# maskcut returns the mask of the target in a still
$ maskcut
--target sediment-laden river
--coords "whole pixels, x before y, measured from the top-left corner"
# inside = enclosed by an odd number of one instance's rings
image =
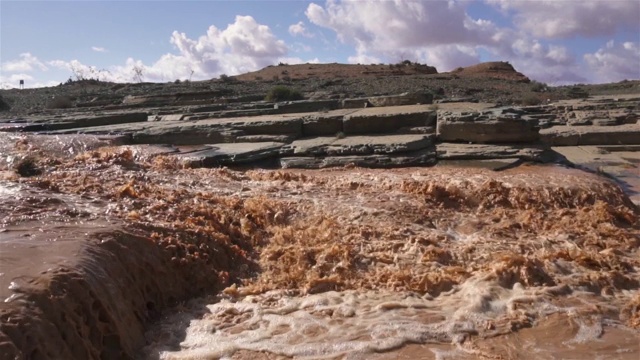
[[[304,358],[315,359],[543,359],[566,358],[637,359],[640,349],[640,222],[638,209],[612,180],[588,172],[556,166],[526,165],[499,172],[473,167],[446,167],[387,169],[344,168],[327,170],[185,169],[154,147],[105,147],[99,138],[45,138],[2,135],[0,165],[0,294],[7,299],[0,308],[0,350],[43,358],[85,357],[90,358],[209,359],[225,358],[246,359]],[[19,177],[10,169],[29,153],[43,173],[30,177]],[[65,345],[59,351],[48,343]]]

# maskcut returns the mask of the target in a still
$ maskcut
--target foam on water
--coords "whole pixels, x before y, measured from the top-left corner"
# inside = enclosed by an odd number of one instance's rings
[[[288,296],[281,292],[272,292],[262,295],[246,297],[237,301],[226,299],[206,307],[210,310],[204,317],[191,321],[180,351],[162,351],[159,357],[164,359],[222,358],[232,356],[237,350],[263,351],[296,358],[323,359],[341,356],[347,359],[365,359],[372,354],[397,349],[406,344],[462,344],[469,336],[493,330],[499,331],[500,322],[524,316],[521,304],[527,304],[528,311],[545,312],[550,307],[538,306],[536,311],[531,305],[544,301],[544,291],[525,290],[520,285],[508,290],[494,282],[479,278],[472,278],[448,293],[435,298],[409,293],[359,291],[329,292],[301,297]],[[451,354],[439,351],[437,358],[449,358]]]

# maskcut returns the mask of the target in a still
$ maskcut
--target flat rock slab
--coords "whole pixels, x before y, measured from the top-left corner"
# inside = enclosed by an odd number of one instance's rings
[[[308,112],[325,111],[332,110],[336,109],[340,107],[340,102],[337,100],[306,100],[302,101],[298,101],[283,103],[274,104],[274,108],[280,113],[301,113]]]
[[[302,117],[293,115],[269,115],[248,118],[189,120],[135,123],[65,130],[52,133],[66,133],[111,134],[130,134],[132,143],[143,144],[165,144],[188,145],[223,143],[229,143],[237,141],[237,137],[251,135],[286,135],[295,138],[300,137],[302,130]]]
[[[432,137],[425,135],[372,135],[368,136],[351,136],[343,138],[329,137],[322,137],[297,140],[282,148],[282,153],[287,155],[302,156],[333,156],[383,154],[388,154],[408,152],[423,149],[432,146]]]
[[[484,144],[470,144],[448,143],[441,143],[436,145],[437,156],[438,160],[469,160],[492,159],[507,159],[512,158],[533,161],[543,161],[548,157],[547,152],[549,151],[548,147],[541,145],[528,145],[516,144],[506,145]]]
[[[437,136],[441,141],[450,142],[495,143],[528,143],[537,141],[539,138],[539,128],[537,120],[525,118],[518,112],[510,113],[504,109],[496,111],[468,112],[461,112],[439,111],[437,125]]]
[[[37,119],[33,122],[25,124],[21,124],[20,131],[52,131],[70,129],[96,127],[122,124],[148,122],[148,115],[146,112],[125,112],[121,113],[111,113],[91,115],[77,115],[50,117],[43,119]]]
[[[624,124],[626,125],[608,126],[556,126],[546,129],[540,130],[541,141],[552,146],[568,146],[591,145],[640,145],[640,124]]]
[[[324,112],[303,116],[302,135],[306,137],[317,136],[334,136],[344,131],[343,126],[343,120],[345,116],[354,112],[354,110],[334,110],[336,111]]]
[[[280,159],[280,164],[282,168],[296,168],[315,169],[333,167],[354,166],[370,168],[386,168],[416,166],[430,166],[436,164],[436,157],[435,152],[431,149],[424,149],[413,152],[399,154],[377,155],[349,156],[304,157],[285,157]]]
[[[189,167],[213,167],[217,166],[249,163],[269,158],[278,156],[280,149],[284,144],[276,142],[263,142],[261,143],[225,143],[209,145],[207,149],[195,151],[187,153],[181,153],[176,155],[183,161],[183,164]]]
[[[484,160],[480,159],[472,160],[438,160],[437,167],[471,168],[477,168],[488,169],[496,171],[504,170],[515,167],[522,164],[523,160],[515,158],[507,158],[503,159],[490,159]]]
[[[369,108],[356,111],[344,117],[343,126],[344,133],[348,135],[355,134],[363,134],[392,133],[402,128],[411,127],[423,127],[434,126],[436,123],[436,112],[426,105],[410,105],[408,106],[400,106],[375,108]]]
[[[640,206],[640,149],[633,146],[562,146],[551,148],[566,157],[571,163],[595,172],[603,173],[616,180],[618,184],[622,187],[636,205]]]
[[[371,97],[368,98],[368,103],[376,107],[402,106],[403,105],[429,104],[433,103],[433,94],[425,92],[409,92],[395,95]]]

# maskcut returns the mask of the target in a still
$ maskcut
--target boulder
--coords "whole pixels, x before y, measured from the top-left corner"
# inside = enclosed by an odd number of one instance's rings
[[[538,122],[534,119],[523,116],[519,113],[502,109],[502,110],[475,112],[462,112],[438,111],[437,132],[438,139],[445,142],[495,143],[528,143],[537,141],[539,138],[539,129]]]

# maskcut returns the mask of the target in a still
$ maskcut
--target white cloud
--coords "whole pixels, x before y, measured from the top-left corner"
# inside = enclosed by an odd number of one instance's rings
[[[298,35],[310,38],[314,37],[313,33],[309,33],[304,24],[305,23],[301,21],[297,23],[290,25],[288,29],[289,33],[294,36],[298,36]]]
[[[196,40],[188,38],[185,34],[174,31],[171,38],[171,43],[175,45],[179,51],[178,55],[166,55],[155,66],[161,66],[171,61],[176,62],[181,66],[186,66],[195,72],[194,76],[201,78],[216,76],[222,73],[231,74],[236,74],[254,70],[274,63],[278,58],[287,55],[288,49],[284,42],[275,37],[268,26],[259,24],[250,16],[237,16],[234,23],[229,25],[225,30],[220,30],[214,26],[209,27],[207,33]]]
[[[480,58],[475,48],[476,47],[452,44],[451,44],[449,45],[441,45],[430,47],[423,52],[420,57],[422,59],[428,64],[435,67],[441,71],[450,71],[458,67],[464,67],[476,64],[480,62]]]
[[[361,53],[354,56],[349,56],[348,59],[348,63],[355,64],[378,64],[383,62],[380,58],[363,53]]]
[[[310,22],[334,31],[342,42],[355,44],[357,52],[363,53],[369,50],[390,53],[399,48],[410,48],[457,43],[461,44],[484,43],[484,35],[465,13],[464,3],[457,1],[405,1],[401,0],[389,1],[345,1],[329,0],[324,7],[311,2],[305,13]]]
[[[46,71],[47,67],[36,57],[30,53],[26,52],[19,55],[20,59],[11,61],[3,62],[1,66],[2,71],[9,72],[29,72],[38,69],[42,71]]]
[[[537,37],[546,38],[566,38],[578,36],[592,37],[613,35],[617,29],[623,28],[637,31],[640,26],[640,3],[636,0],[589,0],[569,1],[547,0],[525,1],[501,0],[484,0],[488,3],[498,7],[508,14],[513,12],[513,23],[519,28]]]
[[[91,49],[96,52],[109,52],[103,47],[92,46],[92,48]]]
[[[19,81],[24,79],[24,87],[29,88],[44,87],[55,86],[60,83],[55,81],[41,82],[37,81],[34,77],[28,74],[22,73],[18,73],[16,74],[12,74],[8,76],[0,75],[0,88],[3,89],[19,88]]]
[[[440,71],[448,71],[460,66],[467,66],[480,62],[477,48],[482,47],[495,47],[497,42],[494,36],[499,29],[490,21],[470,18],[466,12],[467,1],[414,1],[406,0],[384,1],[348,1],[328,0],[324,7],[314,3],[308,6],[306,14],[310,22],[334,31],[341,42],[355,45],[356,55],[349,57],[350,63],[366,63],[393,62],[404,60],[420,61],[435,66]]]
[[[594,53],[586,54],[584,56],[585,61],[590,70],[596,75],[596,80],[600,82],[611,82],[620,81],[626,79],[640,79],[640,43],[628,42],[617,44],[613,41],[609,41],[605,46]]]
[[[214,26],[210,26],[205,34],[196,39],[191,39],[184,33],[173,31],[169,41],[177,48],[177,53],[168,53],[161,56],[157,61],[148,65],[139,60],[128,58],[124,65],[110,67],[108,72],[83,64],[76,60],[70,61],[55,60],[48,62],[51,66],[70,70],[75,74],[80,73],[87,77],[97,77],[102,80],[120,82],[128,82],[135,81],[136,70],[142,71],[142,80],[156,82],[172,81],[176,79],[185,79],[200,80],[214,78],[222,74],[232,75],[256,70],[278,62],[283,59],[303,61],[297,58],[285,58],[289,50],[285,43],[274,35],[268,26],[257,23],[252,16],[236,16],[234,23],[230,24],[224,29],[219,29]]]
[[[349,57],[349,62],[367,63],[380,61],[393,62],[404,60],[420,61],[436,67],[440,71],[449,71],[461,66],[469,66],[481,61],[480,52],[484,51],[499,60],[511,61],[518,70],[533,78],[553,82],[585,81],[584,77],[579,76],[575,56],[564,46],[542,43],[524,30],[509,28],[501,28],[489,20],[471,18],[466,12],[469,1],[418,1],[404,0],[382,1],[351,1],[329,0],[323,6],[313,3],[308,6],[306,14],[310,22],[334,31],[341,42],[355,45],[355,55]],[[506,7],[509,3],[494,2]]]

